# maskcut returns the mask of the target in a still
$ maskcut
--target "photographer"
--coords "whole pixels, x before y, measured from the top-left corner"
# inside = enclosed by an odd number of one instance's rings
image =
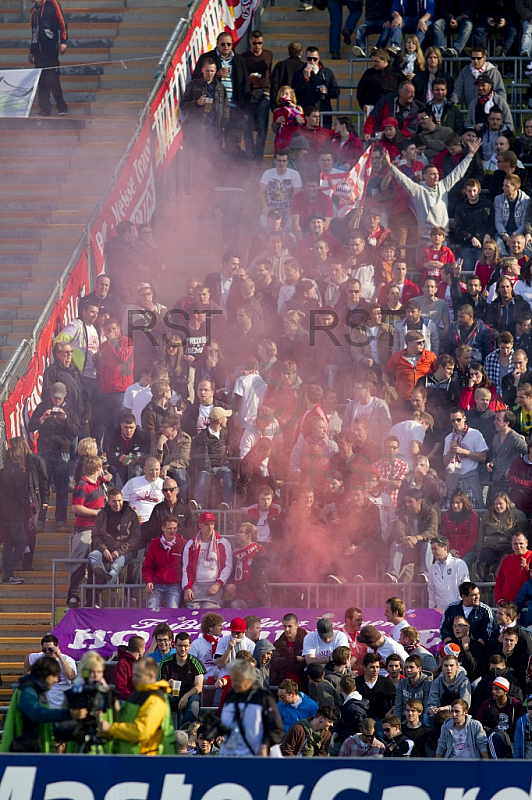
[[[113,753],[154,755],[161,754],[176,754],[175,737],[168,698],[169,686],[166,681],[157,681],[158,665],[150,657],[142,657],[133,666],[133,679],[136,691],[123,703],[115,723],[111,724],[103,719],[100,724],[99,734],[111,740]]]
[[[112,725],[114,718],[114,712],[118,713],[119,706],[114,694],[109,688],[104,676],[105,663],[102,657],[93,651],[86,651],[79,663],[79,677],[75,682],[73,688],[65,692],[66,707],[73,709],[84,707],[88,709],[87,717],[77,724],[65,723],[59,727],[63,738],[68,738],[66,753],[87,752],[91,753],[112,752],[112,742],[105,742],[98,736],[97,731],[100,721],[104,720]]]
[[[40,659],[46,656],[53,658],[58,662],[60,669],[60,675],[58,680],[47,693],[47,701],[49,706],[53,708],[59,708],[63,707],[64,693],[71,686],[77,674],[76,667],[76,662],[70,657],[62,654],[59,645],[57,637],[53,634],[47,634],[41,638],[41,652],[29,653],[24,660],[24,675],[29,674],[33,665]]]
[[[87,709],[52,709],[47,706],[46,695],[59,680],[61,670],[58,661],[45,655],[34,663],[29,674],[21,678],[12,698],[4,725],[4,731],[0,747],[0,752],[40,752],[49,753],[54,751],[54,734],[53,723],[59,723],[70,719],[83,720],[87,715]]]

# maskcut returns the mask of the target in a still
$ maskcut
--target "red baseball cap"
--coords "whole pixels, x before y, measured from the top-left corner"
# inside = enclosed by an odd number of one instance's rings
[[[246,621],[242,618],[234,618],[231,622],[229,628],[233,632],[245,632],[247,626]]]
[[[199,514],[198,521],[199,523],[212,522],[216,522],[216,518],[213,512],[205,511]]]

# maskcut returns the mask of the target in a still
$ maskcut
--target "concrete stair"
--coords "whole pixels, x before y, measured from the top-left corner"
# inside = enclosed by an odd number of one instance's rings
[[[62,86],[70,112],[68,117],[44,119],[37,116],[37,105],[27,120],[0,119],[0,372],[22,336],[27,337],[99,199],[135,127],[138,115],[152,87],[157,62],[179,18],[187,13],[186,0],[158,0],[148,5],[125,0],[64,0],[63,9],[69,28],[69,47],[62,59]],[[20,0],[3,0],[0,9],[0,65],[4,68],[28,67],[29,20],[20,21]],[[125,70],[120,60],[146,57],[150,60],[132,61]]]

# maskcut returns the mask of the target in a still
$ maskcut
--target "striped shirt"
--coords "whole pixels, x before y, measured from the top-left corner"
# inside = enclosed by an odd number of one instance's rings
[[[102,481],[99,477],[96,482],[89,481],[86,477],[82,476],[81,480],[77,484],[73,492],[72,499],[72,506],[75,513],[76,511],[76,506],[83,506],[89,509],[102,509],[105,504],[105,494]],[[95,516],[86,516],[76,513],[75,520],[75,528],[92,528]]]

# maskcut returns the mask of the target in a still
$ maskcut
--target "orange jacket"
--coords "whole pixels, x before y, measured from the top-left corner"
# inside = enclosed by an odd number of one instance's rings
[[[395,387],[400,399],[409,399],[412,392],[418,380],[433,371],[434,365],[437,358],[436,354],[423,348],[420,358],[413,367],[405,358],[406,350],[398,351],[392,354],[384,370],[386,374],[395,376]]]

